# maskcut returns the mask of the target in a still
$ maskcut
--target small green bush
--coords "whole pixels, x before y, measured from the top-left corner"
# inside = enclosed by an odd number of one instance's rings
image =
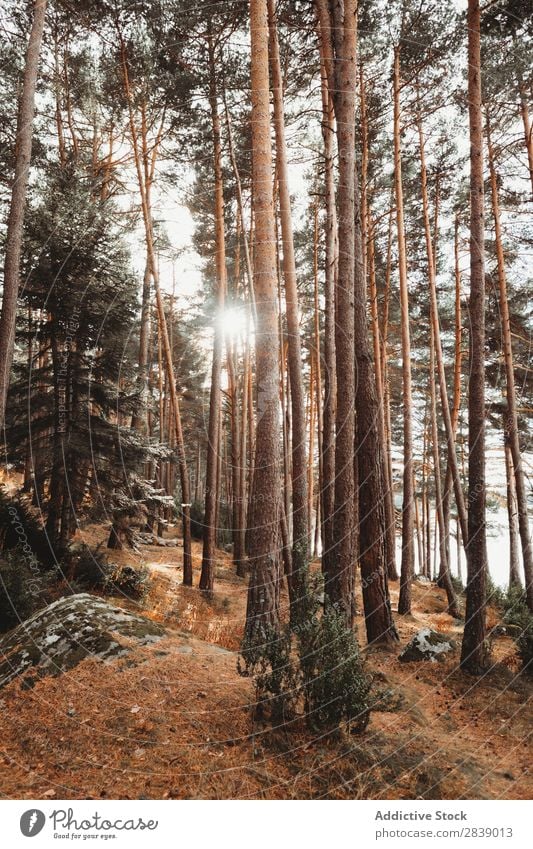
[[[71,550],[69,554],[70,558],[74,561],[72,571],[72,575],[76,585],[86,590],[105,590],[108,583],[112,575],[114,568],[109,562],[100,545],[96,549],[92,549],[88,546],[84,545],[77,550]]]
[[[503,617],[503,621],[514,640],[525,671],[528,675],[533,675],[533,617],[527,605],[525,593],[520,587],[512,587],[507,595],[507,606]]]
[[[451,574],[451,580],[452,586],[455,592],[458,596],[465,594],[465,587],[461,579],[457,576]]]
[[[365,670],[356,636],[353,631],[346,627],[344,617],[331,606],[319,617],[314,617],[300,637],[300,662],[302,666],[306,716],[311,727],[317,730],[333,728],[345,722],[351,732],[359,732],[365,729],[370,717],[370,698],[371,680]]]
[[[200,540],[203,538],[204,528],[204,504],[200,501],[195,501],[191,503],[190,511],[191,533],[192,539]]]
[[[242,655],[238,661],[238,670],[241,675],[255,675],[256,701],[256,718],[269,720],[274,723],[285,723],[294,715],[300,692],[300,670],[296,661],[292,656],[292,637],[290,629],[286,628],[279,634],[274,631],[266,633],[261,644],[244,641],[242,648]]]
[[[487,604],[494,606],[500,610],[504,610],[506,605],[507,592],[500,587],[495,585],[491,577],[487,573],[486,582],[486,598]]]
[[[372,682],[364,667],[356,636],[347,626],[341,613],[331,606],[322,613],[320,600],[322,596],[320,579],[309,585],[299,606],[298,618],[280,634],[272,633],[258,645],[242,644],[243,662],[239,661],[238,669],[241,674],[256,675],[256,684],[258,711],[263,718],[268,712],[272,719],[279,722],[294,716],[299,707],[313,730],[332,730],[345,724],[351,732],[360,732],[368,725],[371,707],[370,691]]]
[[[223,548],[232,543],[232,514],[230,506],[225,502],[221,502],[219,506],[218,515],[219,526],[217,530],[217,545]],[[191,526],[191,536],[195,539],[199,540],[203,539],[204,529],[205,524],[204,519],[204,504],[200,501],[194,501],[191,506],[190,510]]]
[[[116,566],[111,572],[106,582],[104,589],[106,593],[114,595],[119,594],[133,600],[142,600],[148,592],[150,587],[149,570],[147,566],[141,566],[137,568],[128,565],[124,566]]]

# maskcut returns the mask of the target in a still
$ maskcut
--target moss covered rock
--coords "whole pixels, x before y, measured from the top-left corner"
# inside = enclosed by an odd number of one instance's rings
[[[100,598],[84,593],[63,598],[39,611],[0,639],[0,688],[22,675],[26,686],[32,686],[36,679],[48,675],[58,675],[75,666],[87,657],[103,660],[128,653],[132,646],[144,645],[161,638],[166,631],[157,623],[113,605]]]
[[[456,646],[453,640],[446,635],[433,630],[429,628],[423,628],[413,637],[399,656],[399,660],[403,662],[409,662],[428,661],[433,662],[445,660],[447,655],[455,650]]]

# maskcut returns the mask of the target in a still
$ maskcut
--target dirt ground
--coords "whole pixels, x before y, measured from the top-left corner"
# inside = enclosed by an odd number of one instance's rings
[[[373,713],[365,734],[312,734],[299,719],[276,730],[253,721],[254,682],[237,674],[237,657],[245,614],[246,582],[236,577],[229,556],[220,551],[214,598],[206,601],[197,588],[202,548],[194,543],[194,589],[180,586],[182,548],[144,546],[140,554],[110,553],[115,560],[147,563],[152,573],[152,589],[141,606],[117,597],[112,600],[164,624],[169,634],[153,645],[134,649],[129,655],[106,662],[88,659],[60,677],[40,679],[31,690],[14,681],[0,692],[1,757],[3,764],[0,792],[1,798],[279,798],[385,798],[390,799],[531,798],[531,681],[518,674],[519,664],[511,638],[499,636],[493,642],[493,668],[481,680],[470,677],[457,670],[457,656],[442,663],[399,663],[397,652],[367,651],[367,666],[381,686],[401,695],[400,709]],[[461,627],[445,613],[445,593],[431,584],[414,583],[412,617],[395,617],[403,644],[425,625],[461,637]],[[90,545],[105,537],[106,530],[93,526],[81,534]],[[364,622],[358,617],[359,639],[364,646]],[[394,609],[399,588],[391,588]],[[489,624],[497,622],[492,610]]]

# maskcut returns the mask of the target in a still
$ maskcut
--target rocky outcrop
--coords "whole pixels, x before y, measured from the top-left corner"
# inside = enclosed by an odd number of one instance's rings
[[[399,656],[399,660],[403,662],[411,662],[428,661],[432,662],[443,661],[447,655],[455,650],[456,646],[453,640],[447,636],[429,628],[423,628],[413,637]]]
[[[49,675],[57,675],[75,666],[87,657],[103,660],[128,653],[133,646],[145,645],[161,638],[166,632],[157,623],[113,605],[98,597],[84,593],[62,598],[38,612],[0,639],[0,688],[21,675],[25,686],[32,686],[36,679]]]

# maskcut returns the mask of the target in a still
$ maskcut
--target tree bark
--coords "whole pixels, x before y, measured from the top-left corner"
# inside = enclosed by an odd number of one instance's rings
[[[387,440],[386,409],[379,324],[378,303],[375,262],[375,236],[373,223],[369,213],[368,240],[368,261],[367,261],[370,296],[375,375],[377,399],[379,410],[379,420],[381,433],[383,468],[384,492],[383,496],[386,517],[385,542],[386,567],[388,578],[392,580],[397,580],[395,549],[395,519],[392,483],[390,476],[390,465],[387,453]]]
[[[458,510],[464,516],[465,510],[462,489],[460,484],[457,460],[455,451],[454,432],[450,415],[440,333],[436,285],[436,265],[430,224],[424,137],[420,110],[418,110],[417,122],[418,126],[422,200],[430,295],[431,333],[431,359],[436,360],[438,373],[442,410],[447,436],[449,462],[457,483],[456,487],[459,505]],[[447,594],[450,614],[459,619],[459,610],[452,583],[449,564],[449,547],[447,543],[446,523],[441,482],[436,410],[434,366],[430,375],[432,395],[431,406],[436,508],[439,527],[440,561],[439,577]]]
[[[335,340],[337,396],[336,414],[334,538],[325,578],[326,599],[343,615],[348,626],[352,627],[355,613],[354,592],[355,565],[354,560],[354,413],[355,391],[354,346],[354,296],[355,274],[354,252],[355,234],[355,135],[356,47],[357,37],[356,16],[357,0],[347,0],[342,8],[341,4],[318,2],[317,7],[320,13],[322,38],[332,37],[335,61],[330,88],[332,92],[337,126],[337,144],[339,160],[338,187],[338,242],[339,246],[338,275],[335,290]]]
[[[279,631],[279,531],[281,518],[279,436],[278,354],[279,348],[276,295],[277,282],[272,174],[272,153],[270,132],[268,30],[267,0],[250,0],[252,127],[252,146],[253,204],[255,221],[254,282],[257,316],[256,342],[257,417],[254,468],[248,538],[250,569],[245,632],[245,644],[252,646],[261,645]]]
[[[509,528],[509,589],[522,586],[520,578],[519,537],[518,522],[518,516],[514,472],[511,452],[509,444],[509,435],[506,421],[504,421],[504,451],[506,474],[506,487],[507,505]]]
[[[30,167],[34,113],[35,109],[35,95],[43,30],[45,20],[46,0],[35,0],[33,20],[26,53],[24,73],[17,122],[15,165],[10,207],[7,225],[4,266],[2,306],[0,316],[0,431],[3,427],[14,350],[16,318],[24,219],[28,179]]]
[[[430,395],[431,411],[430,415],[431,423],[433,455],[436,509],[438,529],[440,565],[439,570],[439,576],[441,584],[446,591],[448,604],[448,611],[450,615],[457,619],[461,617],[452,583],[446,546],[446,541],[444,517],[442,502],[442,493],[440,463],[439,441],[437,419],[435,376],[435,335],[433,325],[430,332]]]
[[[456,457],[455,445],[461,401],[462,348],[461,279],[459,260],[459,221],[458,216],[456,212],[454,231],[454,254],[455,304],[454,360],[453,393],[452,407],[450,412],[451,420],[451,430],[453,437],[454,453]],[[450,503],[453,481],[452,461],[453,457],[448,449],[443,497],[443,508],[446,538],[446,544],[448,555],[448,562],[450,562],[449,554],[450,548],[449,536],[450,532]],[[459,488],[462,492],[459,470],[457,465],[456,473],[459,478]]]
[[[399,614],[408,614],[411,610],[411,583],[414,570],[414,513],[413,468],[412,403],[410,331],[409,326],[409,304],[403,199],[400,126],[400,50],[396,46],[394,54],[393,89],[394,109],[394,173],[396,205],[401,321],[403,409],[403,493],[402,516],[402,548],[400,590],[398,609]]]
[[[325,274],[324,295],[325,307],[324,330],[324,393],[321,450],[322,479],[321,484],[322,540],[322,568],[325,575],[331,571],[334,546],[335,458],[336,380],[335,361],[335,293],[338,263],[337,220],[334,177],[334,151],[335,121],[332,90],[333,80],[333,63],[331,51],[331,35],[326,3],[319,3],[318,29],[320,54],[323,141],[325,208],[326,215],[325,228]]]
[[[462,668],[477,675],[484,670],[487,661],[486,640],[486,585],[487,565],[486,530],[485,438],[485,291],[484,224],[483,141],[482,116],[480,40],[480,11],[479,0],[468,0],[467,22],[468,34],[468,98],[470,145],[470,299],[469,306],[470,328],[469,377],[469,446],[468,469],[469,486],[468,503],[468,534],[466,542],[467,567],[466,618],[462,644],[461,661]]]
[[[217,486],[217,470],[220,450],[221,378],[223,347],[222,319],[227,285],[224,216],[221,132],[218,104],[215,57],[212,35],[208,34],[209,74],[209,101],[211,114],[213,145],[214,185],[215,253],[216,279],[216,290],[213,353],[211,375],[208,433],[206,463],[206,484],[202,566],[199,586],[205,593],[213,593],[214,586],[216,539],[217,525],[216,518],[219,493]]]
[[[274,0],[267,0],[269,28],[269,49],[274,110],[274,123],[276,147],[276,170],[279,199],[279,207],[283,252],[283,277],[285,285],[285,296],[288,340],[288,368],[290,380],[290,392],[292,419],[291,444],[292,466],[292,600],[291,618],[296,619],[304,596],[309,554],[309,529],[307,512],[308,492],[306,446],[305,395],[303,382],[300,334],[299,303],[293,237],[285,129],[282,76],[278,41],[275,4]]]

